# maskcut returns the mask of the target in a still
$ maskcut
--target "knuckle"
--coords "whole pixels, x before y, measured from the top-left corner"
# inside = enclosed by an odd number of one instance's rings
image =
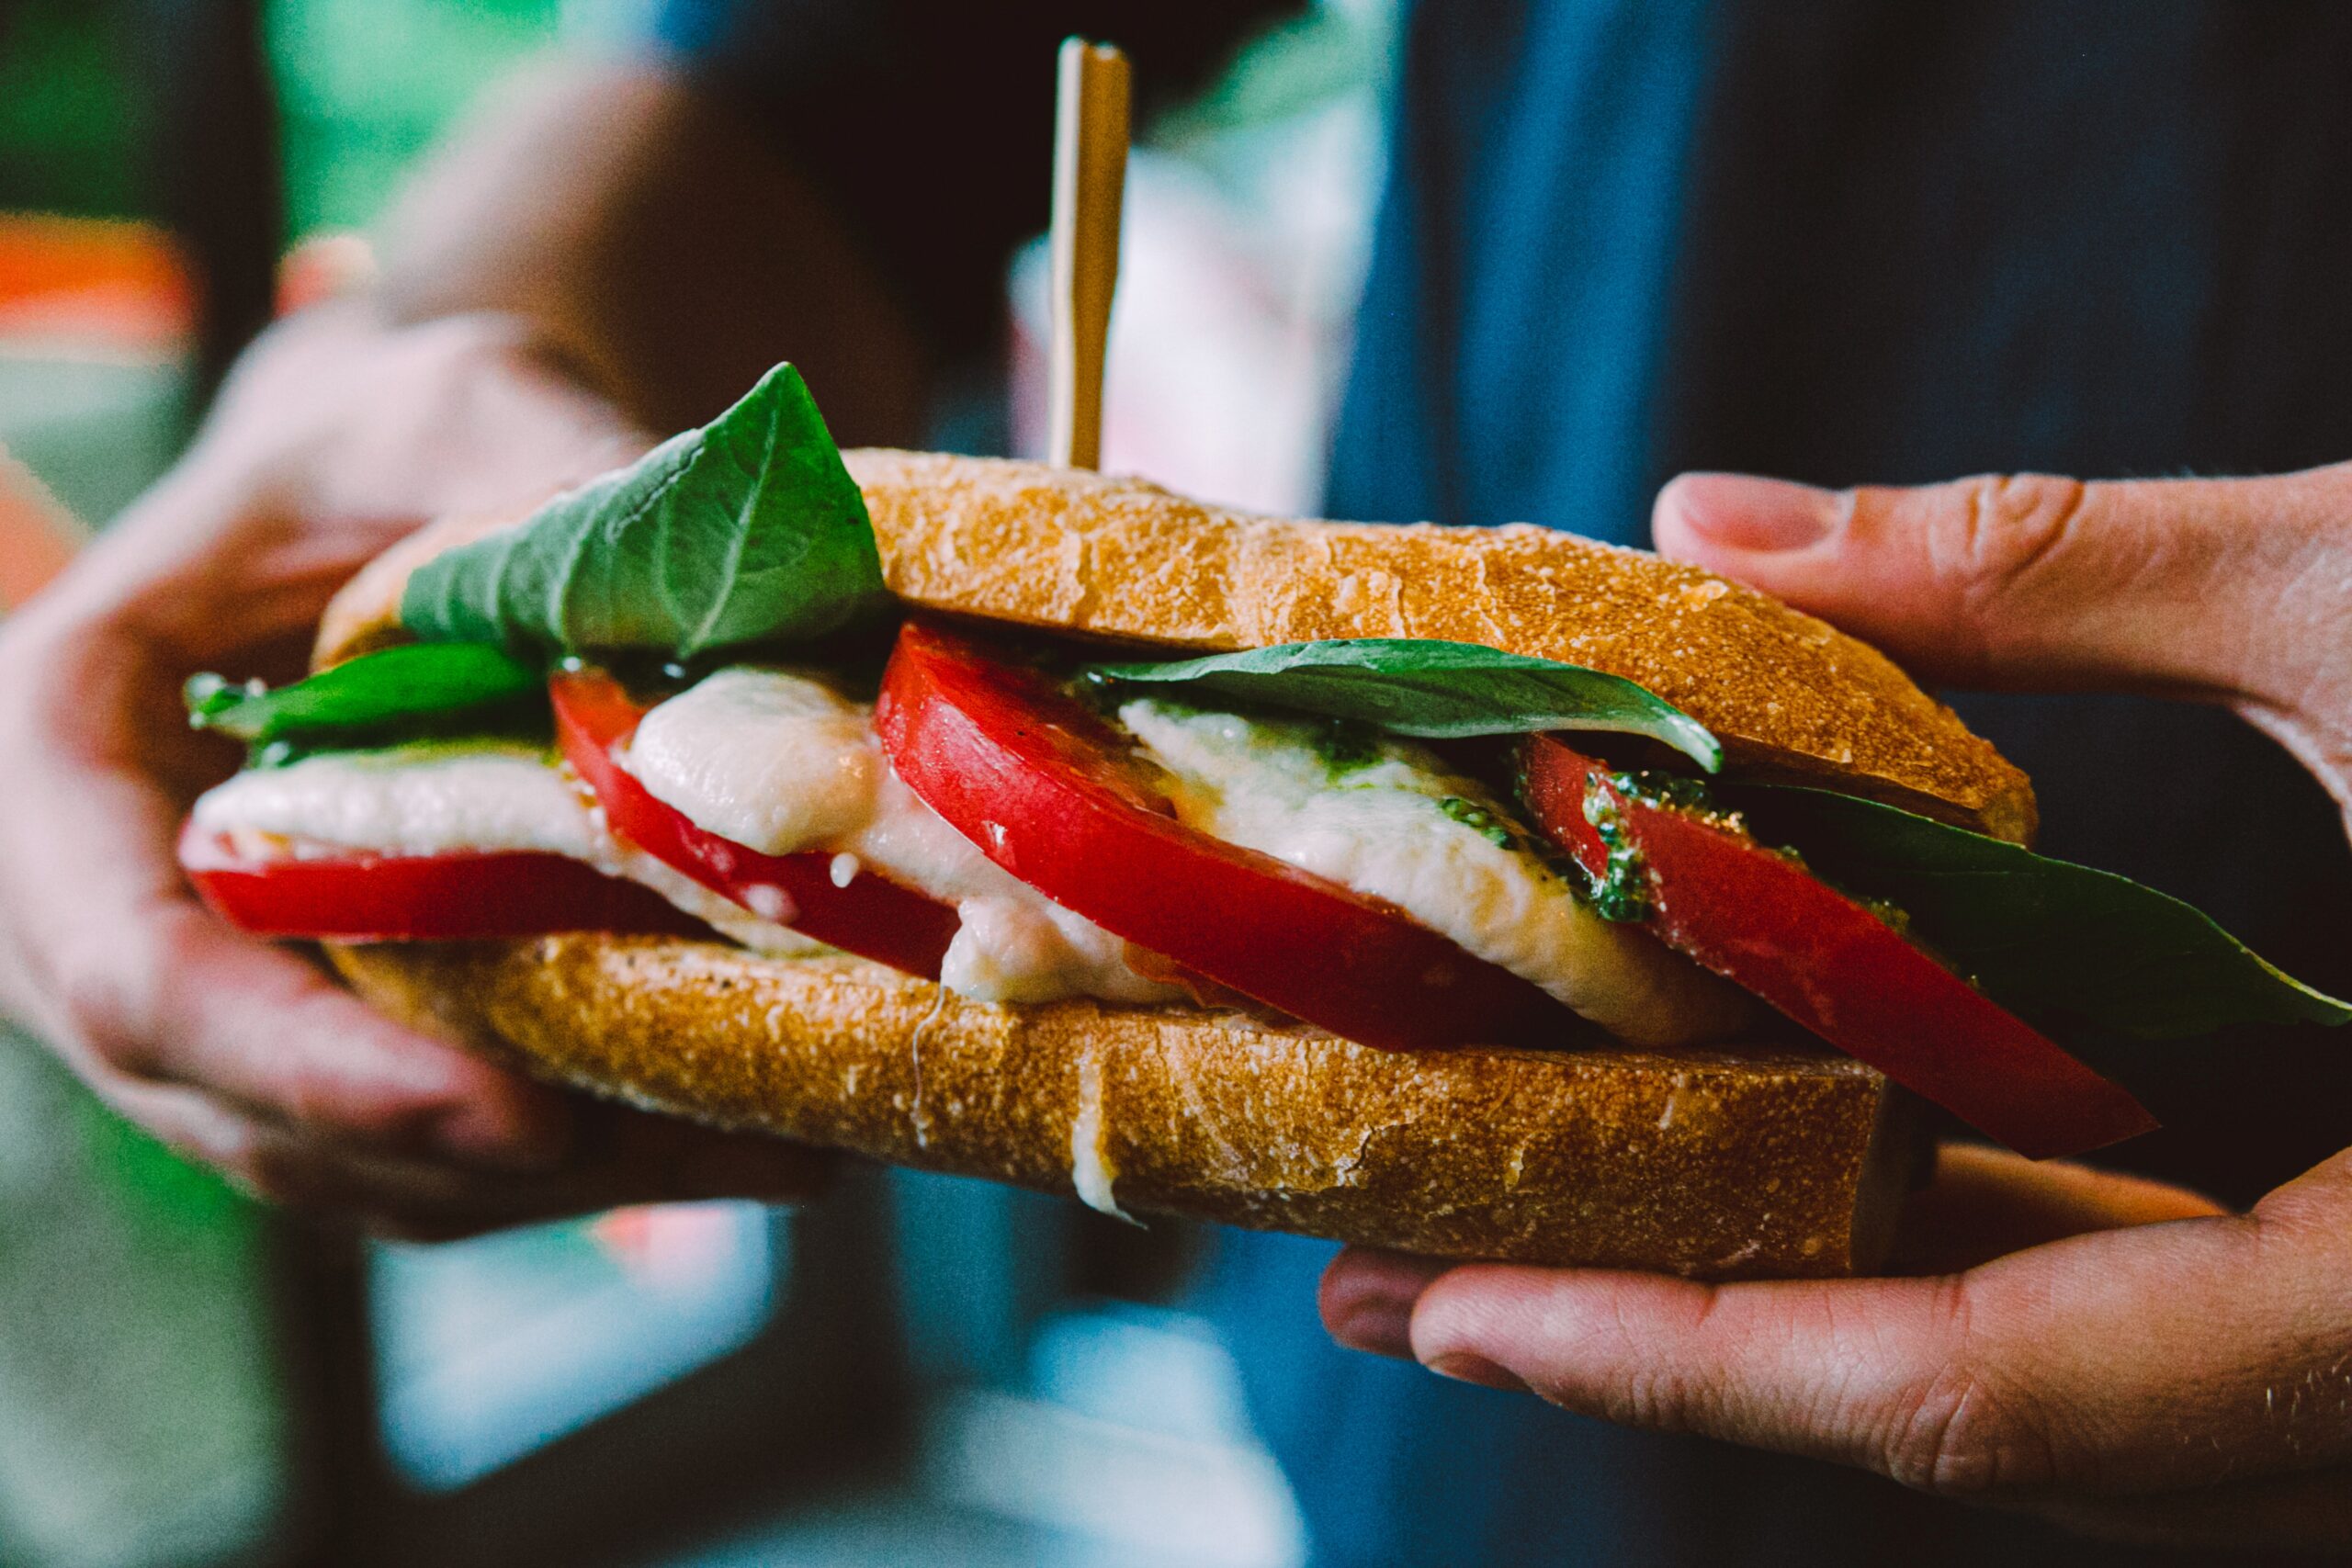
[[[197,992],[191,974],[207,934],[194,917],[136,920],[101,944],[82,942],[58,954],[51,972],[58,1013],[73,1040],[100,1069],[137,1081],[172,1080],[172,1031],[157,1003],[163,997]]]
[[[2014,594],[2074,536],[2084,514],[2089,489],[2079,479],[2043,474],[1987,475],[1962,483],[1961,504],[1940,513],[1949,525],[1938,551],[1940,564],[1963,588],[1962,604],[1978,615]]]
[[[51,982],[56,1016],[65,1036],[100,1070],[140,1080],[151,1077],[157,1058],[150,1031],[144,1027],[143,1009],[124,981],[119,956],[108,958],[81,949],[61,954],[51,970]]]
[[[409,328],[406,346],[424,377],[438,385],[441,395],[465,408],[484,395],[503,401],[518,393],[538,393],[566,382],[566,373],[577,370],[539,330],[513,316],[495,312],[458,313]]]
[[[386,1136],[384,1119],[368,1115],[364,1108],[352,1106],[310,1071],[296,1071],[269,1086],[273,1111],[291,1127],[313,1135],[346,1137],[368,1145],[397,1141]]]
[[[332,1068],[306,1064],[292,1067],[267,1087],[274,1112],[291,1126],[315,1135],[371,1149],[422,1150],[431,1147],[431,1133],[447,1108],[439,1098],[410,1089],[354,1087]]]
[[[1701,1395],[1686,1378],[1656,1371],[1639,1372],[1628,1379],[1606,1415],[1609,1419],[1647,1429],[1683,1431],[1692,1428],[1702,1404]]]
[[[1860,507],[1922,579],[1938,615],[1934,632],[1941,659],[1958,671],[1996,663],[2010,652],[2020,627],[2034,625],[2032,599],[2056,580],[2051,567],[2083,530],[2092,491],[2078,479],[2042,474],[1991,474],[1917,491],[1856,491]]]
[[[2031,1402],[1962,1358],[1950,1363],[1897,1412],[1883,1444],[1884,1472],[1901,1484],[1939,1495],[1973,1498],[2031,1488],[2054,1479],[2056,1467],[2050,1428]]]

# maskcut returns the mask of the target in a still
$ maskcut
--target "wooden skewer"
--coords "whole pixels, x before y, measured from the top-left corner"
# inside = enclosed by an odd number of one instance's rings
[[[1117,47],[1070,38],[1060,50],[1051,238],[1052,289],[1049,460],[1061,467],[1093,468],[1100,464],[1102,396],[1108,327],[1117,276],[1121,213],[1130,125],[1130,71],[1128,60]]]

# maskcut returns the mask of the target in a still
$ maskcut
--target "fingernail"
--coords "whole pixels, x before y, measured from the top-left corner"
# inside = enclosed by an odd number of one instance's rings
[[[1410,1324],[1415,1305],[1433,1278],[1447,1266],[1434,1261],[1366,1250],[1347,1252],[1335,1261],[1323,1281],[1320,1303],[1327,1328],[1342,1346],[1370,1353],[1402,1359],[1410,1359]]]
[[[1838,519],[1838,501],[1836,492],[1784,480],[1732,474],[1693,474],[1675,480],[1666,499],[1691,531],[1710,542],[1744,551],[1769,552],[1803,549],[1826,538]]]
[[[1411,1296],[1369,1295],[1353,1303],[1329,1325],[1334,1338],[1348,1348],[1395,1358],[1410,1357],[1409,1332],[1413,1302]]]
[[[1495,1362],[1473,1352],[1454,1352],[1440,1356],[1425,1363],[1428,1370],[1450,1379],[1508,1393],[1527,1393],[1532,1392],[1524,1382]]]

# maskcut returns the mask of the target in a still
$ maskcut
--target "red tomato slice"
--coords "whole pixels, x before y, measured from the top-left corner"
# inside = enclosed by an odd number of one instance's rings
[[[416,856],[355,855],[340,859],[262,860],[239,857],[217,836],[201,832],[190,822],[179,840],[179,862],[203,900],[221,919],[258,935],[358,942],[489,940],[580,931],[710,937],[710,930],[639,885],[605,875],[585,863],[546,852],[496,852]]]
[[[1376,901],[1269,856],[1222,841],[1178,821],[1170,804],[1109,728],[1043,676],[938,628],[912,622],[902,630],[885,678],[875,722],[899,773],[915,793],[1004,869],[1061,905],[1207,979],[1356,1042],[1396,1049],[1461,1044],[1558,1043],[1577,1032],[1576,1019],[1540,989]]]
[[[1615,788],[1602,766],[1551,737],[1535,737],[1524,751],[1528,801],[1539,826],[1595,876],[1605,874],[1610,851],[1584,809],[1589,789],[1604,791],[1623,833],[1640,858],[1655,912],[1650,927],[1669,944],[1759,997],[1826,1040],[2019,1152],[2036,1157],[2077,1154],[2154,1129],[2156,1122],[2126,1089],[2100,1076],[1940,964],[1862,906],[1822,883],[1792,860],[1700,815],[1639,800]]]
[[[933,980],[959,926],[956,910],[870,872],[861,872],[842,886],[831,880],[832,855],[821,852],[770,856],[709,832],[654,796],[613,758],[615,748],[628,740],[645,712],[616,680],[600,671],[559,673],[549,682],[559,738],[567,761],[596,795],[613,831],[657,859],[763,918],[775,919],[820,942]]]

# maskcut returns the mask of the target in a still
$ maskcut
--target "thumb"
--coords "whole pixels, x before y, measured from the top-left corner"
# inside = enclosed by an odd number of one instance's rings
[[[1660,492],[1653,519],[1660,550],[1759,588],[1872,642],[1930,680],[1973,686],[2053,689],[2086,686],[2207,696],[2292,710],[2345,675],[2317,667],[2352,627],[2344,586],[2352,566],[2352,465],[2267,479],[2092,483],[2043,475],[1986,476],[1915,489],[1868,487],[1837,492],[1728,474],[1685,474]]]

